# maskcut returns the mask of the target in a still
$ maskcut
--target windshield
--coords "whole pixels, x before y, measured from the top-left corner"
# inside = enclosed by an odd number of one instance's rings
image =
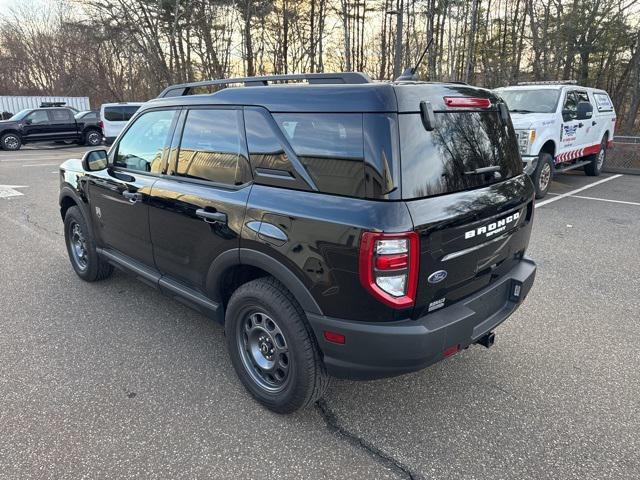
[[[89,111],[82,111],[76,114],[75,113],[75,118],[78,119],[80,119],[85,115],[91,112]]]
[[[496,93],[501,96],[508,106],[510,111],[516,113],[551,113],[555,112],[560,92],[560,89],[545,89],[517,90],[498,90]]]
[[[30,109],[25,109],[15,114],[11,117],[8,119],[11,121],[17,121],[21,120],[29,114],[32,110]]]

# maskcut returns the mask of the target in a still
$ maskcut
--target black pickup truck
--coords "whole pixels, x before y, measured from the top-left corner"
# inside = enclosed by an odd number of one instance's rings
[[[74,141],[91,146],[98,146],[102,141],[102,131],[96,118],[89,117],[75,118],[74,111],[69,108],[39,108],[22,110],[7,120],[0,122],[0,148],[4,150],[18,150],[25,143],[44,141],[62,141],[67,140]]]

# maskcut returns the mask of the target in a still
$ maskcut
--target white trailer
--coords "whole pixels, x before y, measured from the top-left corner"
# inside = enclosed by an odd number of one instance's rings
[[[89,97],[74,97],[52,96],[0,96],[0,114],[7,112],[13,114],[25,109],[38,108],[44,103],[63,103],[67,106],[79,111],[90,110]]]

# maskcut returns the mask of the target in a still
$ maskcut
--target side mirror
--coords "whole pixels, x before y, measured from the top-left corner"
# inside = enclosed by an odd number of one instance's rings
[[[591,119],[593,114],[593,107],[590,102],[580,101],[577,106],[577,115],[576,120],[584,120]]]
[[[84,155],[82,159],[82,166],[85,171],[92,172],[102,170],[106,168],[108,163],[107,158],[107,151],[104,149],[97,149],[95,150],[87,151]]]
[[[30,125],[34,122],[33,121],[32,119],[26,119],[24,123],[26,124],[24,125]]]

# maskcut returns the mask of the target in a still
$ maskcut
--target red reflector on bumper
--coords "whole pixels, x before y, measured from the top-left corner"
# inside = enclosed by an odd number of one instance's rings
[[[445,358],[446,358],[455,354],[459,351],[459,345],[454,345],[445,349],[443,353],[444,357]]]
[[[332,343],[341,344],[345,344],[346,340],[345,336],[336,332],[328,331],[324,331],[324,338],[328,341]]]

